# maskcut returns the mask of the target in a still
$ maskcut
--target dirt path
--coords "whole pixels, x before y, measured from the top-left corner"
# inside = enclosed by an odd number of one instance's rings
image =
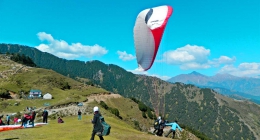
[[[88,101],[87,102],[83,102],[83,106],[79,106],[75,104],[76,105],[69,105],[63,106],[56,108],[55,107],[51,109],[48,110],[49,114],[50,115],[58,113],[61,114],[66,115],[64,116],[71,115],[77,115],[79,109],[84,114],[89,114],[92,108],[89,107],[89,103],[96,101],[98,102],[103,101],[105,101],[112,98],[121,98],[122,96],[118,94],[94,94],[87,97]],[[39,108],[38,110],[43,110],[43,108]]]
[[[121,98],[122,96],[118,94],[94,94],[89,96],[88,97],[88,102],[93,102],[95,100],[98,102],[102,101],[106,101],[107,99],[116,98]]]

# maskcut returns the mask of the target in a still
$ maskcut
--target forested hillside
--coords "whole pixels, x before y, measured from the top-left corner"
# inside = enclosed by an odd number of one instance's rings
[[[229,107],[228,104],[224,104],[222,100],[217,98],[218,93],[210,89],[201,89],[192,85],[187,85],[179,83],[171,84],[154,77],[136,75],[123,69],[118,66],[111,64],[105,64],[99,61],[94,61],[84,62],[73,60],[71,61],[59,58],[50,54],[41,52],[37,49],[25,46],[6,44],[0,44],[0,53],[20,53],[30,57],[38,67],[40,67],[53,70],[66,76],[76,79],[81,78],[85,78],[87,83],[98,85],[109,91],[120,94],[125,97],[133,97],[144,102],[147,105],[153,108],[157,113],[164,116],[171,121],[177,119],[180,123],[193,129],[204,133],[212,139],[220,140],[235,139],[233,140],[242,139],[246,139],[253,140],[259,138],[260,122],[249,123],[240,116],[240,112]],[[260,121],[259,116],[253,119]],[[260,112],[259,106],[254,108]],[[256,116],[254,112],[250,113]]]

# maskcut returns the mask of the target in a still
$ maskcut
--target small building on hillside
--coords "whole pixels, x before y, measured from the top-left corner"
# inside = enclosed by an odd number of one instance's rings
[[[31,91],[30,89],[29,97],[41,97],[42,95],[42,94],[41,90],[33,89]]]
[[[43,97],[43,99],[52,99],[52,95],[50,93],[46,93]]]

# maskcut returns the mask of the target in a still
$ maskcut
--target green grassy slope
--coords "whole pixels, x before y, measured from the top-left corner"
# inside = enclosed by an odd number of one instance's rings
[[[62,119],[66,122],[63,124],[58,124],[56,120],[51,120],[48,125],[45,125],[41,127],[33,128],[21,129],[9,131],[1,132],[1,136],[0,139],[22,139],[20,140],[26,139],[30,139],[37,140],[41,139],[50,140],[77,140],[90,139],[91,134],[92,130],[92,124],[90,123],[90,119],[92,119],[92,115],[83,115],[81,121],[77,120],[77,116],[66,117]],[[106,122],[110,124],[112,128],[111,131],[110,135],[105,137],[106,140],[138,140],[136,139],[145,140],[162,140],[167,138],[158,137],[142,132],[139,131],[134,129],[123,121],[112,117],[105,116],[105,118]],[[98,139],[98,137],[95,138]]]
[[[24,66],[14,62],[6,59],[1,59],[0,67],[0,71],[2,78],[0,78],[0,92],[8,91],[13,94],[17,96],[23,91],[28,93],[31,89],[37,89],[41,90],[43,94],[47,93],[51,93],[54,99],[52,100],[44,100],[36,99],[32,100],[18,99],[20,98],[9,100],[0,100],[0,106],[1,104],[0,112],[12,112],[21,111],[27,107],[43,107],[44,103],[47,102],[51,105],[55,105],[62,104],[70,102],[80,102],[86,99],[86,96],[94,93],[98,93],[107,92],[107,91],[101,88],[83,84],[68,77],[66,77],[51,70],[49,70],[38,68],[22,67]],[[69,91],[68,89],[62,90],[62,86],[67,83],[70,87]],[[14,103],[19,103],[19,106],[14,106]],[[19,72],[15,72],[19,69]]]

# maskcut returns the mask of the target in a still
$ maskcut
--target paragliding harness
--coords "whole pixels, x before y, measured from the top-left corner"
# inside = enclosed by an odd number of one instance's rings
[[[159,128],[159,119],[157,119],[156,121],[155,119],[154,125],[154,129],[158,130]]]
[[[106,136],[110,134],[110,132],[111,126],[105,122],[104,117],[102,116],[99,117],[100,121],[100,122],[102,126],[103,127],[101,132],[97,132],[96,135],[99,136]]]
[[[24,119],[31,120],[32,118],[32,116],[26,114],[24,117],[26,118]]]

